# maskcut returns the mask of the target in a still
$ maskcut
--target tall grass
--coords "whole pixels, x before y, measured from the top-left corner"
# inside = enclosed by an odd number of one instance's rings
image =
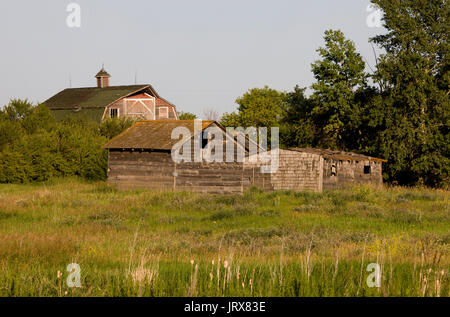
[[[268,194],[254,188],[241,195],[217,196],[182,192],[132,191],[119,191],[102,182],[88,183],[73,179],[53,181],[38,185],[0,185],[0,296],[450,296],[448,272],[450,232],[449,192],[420,188],[384,188],[358,187],[321,193],[282,191]],[[69,274],[66,270],[68,263],[78,263],[81,268],[81,288],[69,288],[65,280]],[[370,273],[366,270],[368,263],[378,263],[381,268],[381,287],[370,288],[365,281]]]

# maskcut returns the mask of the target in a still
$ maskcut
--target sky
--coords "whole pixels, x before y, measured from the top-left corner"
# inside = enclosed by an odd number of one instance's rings
[[[96,86],[95,75],[103,64],[111,76],[111,85],[151,84],[161,96],[175,104],[178,111],[191,112],[201,116],[205,109],[215,109],[219,114],[236,111],[235,100],[251,88],[268,86],[281,91],[291,91],[295,86],[308,87],[315,81],[311,71],[311,63],[318,59],[317,48],[324,45],[323,36],[326,29],[340,29],[350,39],[354,41],[358,50],[370,66],[374,66],[375,60],[369,38],[384,31],[367,23],[369,0],[316,0],[312,1],[294,0],[167,0],[161,1],[130,0],[126,1],[106,0],[1,0],[0,8],[0,106],[7,104],[11,98],[26,98],[34,103],[42,102],[65,88],[88,87]],[[67,6],[74,2],[80,6],[80,27],[69,27]]]

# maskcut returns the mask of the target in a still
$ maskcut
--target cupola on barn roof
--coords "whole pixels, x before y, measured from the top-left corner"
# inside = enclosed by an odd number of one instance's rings
[[[105,70],[103,66],[102,65],[102,69],[95,75],[96,78],[103,77],[111,77],[109,73]]]

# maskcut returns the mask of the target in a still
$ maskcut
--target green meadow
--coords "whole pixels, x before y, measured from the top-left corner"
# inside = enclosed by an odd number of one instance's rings
[[[388,187],[381,189],[369,187],[357,187],[320,193],[283,191],[266,193],[254,188],[241,195],[221,196],[181,192],[135,191],[119,191],[103,182],[91,183],[75,179],[65,179],[40,184],[0,185],[0,296],[264,296],[449,296],[450,240],[450,195],[448,191],[419,188]],[[66,281],[70,274],[66,269],[69,263],[79,263],[81,287],[69,287]],[[367,280],[373,271],[366,271],[369,263],[378,263],[381,275],[379,287],[369,287]]]

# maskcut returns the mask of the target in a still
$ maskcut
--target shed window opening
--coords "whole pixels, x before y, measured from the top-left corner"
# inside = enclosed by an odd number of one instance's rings
[[[364,174],[371,174],[371,167],[370,165],[366,165],[365,167],[364,165]]]
[[[209,139],[208,133],[207,131],[203,131],[202,134],[202,149],[205,149],[207,146],[209,140],[208,137]]]
[[[118,117],[118,109],[110,109],[110,116],[111,118],[115,118]]]
[[[331,176],[335,176],[337,175],[337,171],[336,166],[334,163],[332,166],[331,164],[330,174]]]

